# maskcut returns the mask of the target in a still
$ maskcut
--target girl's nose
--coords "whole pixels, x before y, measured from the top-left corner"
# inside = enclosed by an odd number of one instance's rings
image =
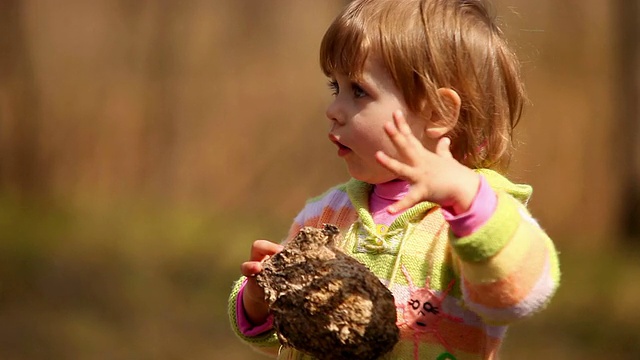
[[[340,125],[344,125],[344,117],[343,112],[341,109],[340,103],[338,97],[335,97],[333,101],[329,104],[326,110],[326,116],[332,123],[336,123]]]

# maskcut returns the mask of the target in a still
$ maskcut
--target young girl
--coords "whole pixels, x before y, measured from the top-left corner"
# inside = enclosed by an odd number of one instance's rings
[[[330,124],[328,139],[336,145],[338,156],[344,160],[352,179],[308,201],[293,223],[288,240],[304,226],[322,227],[324,223],[336,224],[343,234],[342,249],[369,267],[392,292],[395,298],[401,339],[386,359],[495,359],[508,325],[541,309],[548,303],[559,283],[559,265],[553,243],[525,208],[531,192],[530,186],[513,184],[500,174],[510,158],[512,130],[519,120],[524,96],[517,61],[483,2],[476,0],[355,0],[334,20],[321,42],[320,57],[322,70],[329,77],[334,99],[325,113]],[[250,259],[240,267],[243,275],[230,296],[229,317],[238,336],[255,348],[285,358],[305,358],[293,349],[280,348],[263,294],[253,276],[261,271],[260,261],[280,251],[283,246],[262,239],[253,243]]]

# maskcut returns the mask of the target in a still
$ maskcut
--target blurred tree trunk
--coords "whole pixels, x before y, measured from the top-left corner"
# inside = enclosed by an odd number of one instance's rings
[[[147,156],[145,163],[149,167],[146,172],[150,178],[156,180],[151,185],[156,191],[165,192],[168,197],[174,189],[173,184],[174,179],[175,159],[177,148],[176,144],[177,126],[179,122],[176,118],[175,80],[178,73],[176,58],[177,56],[175,27],[177,19],[176,15],[181,9],[181,3],[168,0],[161,0],[152,5],[155,17],[155,35],[151,40],[149,49],[150,55],[146,64],[144,77],[148,95],[146,106],[145,123],[150,135],[147,139]]]
[[[9,189],[21,197],[41,192],[44,188],[43,184],[46,180],[44,163],[39,159],[39,131],[40,127],[39,98],[33,70],[32,58],[27,40],[23,3],[19,0],[0,1],[0,140],[0,184],[4,189]]]
[[[613,126],[618,126],[619,139],[614,139],[613,143],[621,147],[618,158],[614,160],[621,166],[623,183],[621,188],[623,209],[623,229],[629,238],[640,238],[640,44],[638,37],[640,30],[640,6],[638,1],[618,0],[617,5],[617,11],[614,15],[618,18],[619,30],[619,76],[618,81],[620,93],[616,95],[619,122]]]

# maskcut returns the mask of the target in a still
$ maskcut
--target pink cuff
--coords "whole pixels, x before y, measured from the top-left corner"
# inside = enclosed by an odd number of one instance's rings
[[[246,279],[245,282],[242,284],[237,297],[236,308],[236,315],[237,319],[238,327],[241,333],[245,336],[250,337],[254,337],[262,334],[273,329],[273,315],[270,314],[267,319],[263,324],[254,325],[249,319],[244,308],[242,299],[243,299],[244,290],[246,283]]]
[[[466,212],[454,216],[451,208],[442,208],[442,212],[446,221],[449,223],[451,230],[457,237],[462,237],[470,235],[482,226],[493,214],[497,206],[497,196],[495,192],[489,185],[484,176],[480,175],[480,184],[476,195],[470,207]]]

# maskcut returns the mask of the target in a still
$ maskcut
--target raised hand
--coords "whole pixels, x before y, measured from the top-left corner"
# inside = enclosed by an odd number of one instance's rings
[[[395,213],[403,211],[423,201],[428,201],[436,203],[444,207],[451,207],[456,214],[467,210],[475,197],[480,182],[479,175],[454,159],[449,149],[451,140],[446,137],[439,138],[434,152],[428,150],[423,145],[413,134],[401,111],[393,112],[393,121],[386,123],[383,128],[397,150],[397,158],[393,158],[381,151],[376,152],[376,160],[387,169],[411,184],[409,192],[401,199],[388,208],[388,212]]]

